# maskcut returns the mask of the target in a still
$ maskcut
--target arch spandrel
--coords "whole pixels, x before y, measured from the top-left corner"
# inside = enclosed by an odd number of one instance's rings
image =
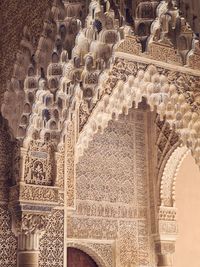
[[[123,109],[127,110],[132,106],[132,102],[135,102],[136,107],[144,96],[153,111],[156,106],[157,108],[157,112],[163,119],[166,115],[166,119],[170,124],[175,126],[176,130],[180,135],[182,140],[190,149],[194,150],[198,144],[194,144],[193,137],[198,132],[198,116],[199,112],[198,105],[198,97],[195,99],[194,95],[199,93],[197,93],[200,76],[194,76],[183,73],[172,71],[152,65],[143,63],[127,60],[123,58],[117,58],[110,72],[108,79],[100,84],[101,98],[100,98],[88,119],[88,120],[80,134],[77,144],[80,148],[82,138],[84,143],[87,147],[87,142],[92,138],[92,134],[96,132],[98,127],[105,128],[113,113],[118,114],[122,113]],[[191,91],[188,84],[195,87],[194,91]],[[198,162],[198,154],[196,154],[196,162]]]

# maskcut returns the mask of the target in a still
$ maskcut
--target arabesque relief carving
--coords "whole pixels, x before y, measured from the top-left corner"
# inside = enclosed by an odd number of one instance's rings
[[[200,124],[199,120],[200,108],[199,88],[200,84],[199,59],[199,41],[179,10],[177,1],[111,1],[55,0],[45,16],[42,32],[37,43],[26,25],[20,45],[21,49],[17,54],[13,69],[13,74],[7,87],[1,109],[2,115],[0,122],[1,147],[0,158],[0,202],[5,206],[2,210],[2,222],[10,221],[6,231],[13,252],[13,257],[5,245],[2,250],[2,257],[9,266],[15,267],[17,253],[20,267],[28,249],[36,260],[36,267],[50,266],[61,267],[67,262],[66,249],[69,244],[86,250],[97,258],[101,267],[162,266],[162,261],[170,266],[178,231],[175,202],[175,183],[177,171],[185,154],[190,150],[198,166],[200,166]],[[12,223],[7,213],[8,205],[12,218]]]

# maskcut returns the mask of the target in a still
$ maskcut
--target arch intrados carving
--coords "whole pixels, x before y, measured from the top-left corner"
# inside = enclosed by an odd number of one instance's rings
[[[152,111],[156,108],[157,112],[163,120],[165,116],[171,126],[175,124],[177,131],[181,136],[182,142],[186,142],[182,136],[180,124],[180,118],[175,117],[175,115],[183,116],[180,111],[175,109],[175,101],[178,101],[185,106],[182,113],[190,112],[190,115],[192,115],[189,104],[185,100],[184,96],[178,94],[176,86],[169,83],[167,78],[164,74],[159,74],[156,67],[152,65],[149,65],[146,70],[139,70],[135,76],[131,76],[125,81],[120,80],[112,90],[111,94],[104,94],[91,113],[79,136],[76,146],[76,161],[78,157],[83,154],[85,148],[87,148],[90,141],[98,130],[103,130],[107,127],[108,123],[112,118],[112,115],[115,114],[117,119],[119,115],[123,113],[128,114],[128,110],[132,107],[133,101],[135,104],[135,108],[137,108],[143,97],[147,99],[147,103]],[[166,110],[167,104],[170,109]]]
[[[175,207],[175,187],[177,174],[180,168],[183,161],[188,154],[189,153],[189,149],[185,146],[178,146],[171,154],[167,161],[165,162],[165,166],[161,176],[159,177],[157,187],[159,194],[160,205],[163,206]]]
[[[181,164],[184,158],[187,154],[189,150],[186,146],[180,146],[180,142],[177,142],[167,154],[158,174],[158,178],[157,185],[159,195],[158,197],[161,205],[163,205],[162,199],[164,198],[163,193],[165,191],[170,187],[172,189],[168,192],[169,194],[168,196],[170,200],[167,204],[167,205],[172,206],[174,206],[175,198],[175,194],[174,190],[176,175]],[[100,111],[103,106],[104,101],[108,99],[111,96],[107,95],[106,94],[97,104],[97,105],[91,114],[88,120],[80,134],[80,136],[86,131],[88,123],[89,124],[96,116],[98,119],[98,115],[96,109]],[[109,120],[110,122],[113,118],[113,114],[115,114],[117,109],[113,109],[108,118],[108,121],[103,125],[106,127],[99,127],[102,132],[107,127]],[[124,111],[124,107],[122,107],[122,108],[115,118],[117,120],[119,115],[123,113]],[[132,104],[126,110],[126,114],[128,114],[128,110],[134,106],[134,100],[133,98],[133,102],[129,103]],[[90,142],[99,129],[98,127],[96,127],[96,131],[94,131],[94,135],[88,140]],[[142,98],[141,101],[135,104],[137,104],[134,108],[138,108],[139,104],[142,103]],[[79,144],[80,140],[80,138],[77,143],[77,145]],[[143,97],[147,100],[146,96],[141,96]],[[147,103],[148,105],[148,100]]]

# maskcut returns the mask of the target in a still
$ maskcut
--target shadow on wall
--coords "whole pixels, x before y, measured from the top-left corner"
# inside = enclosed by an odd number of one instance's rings
[[[199,247],[200,241],[200,183],[200,172],[191,155],[189,154],[184,160],[181,166],[177,176],[176,185],[176,204],[178,211],[178,218],[179,234],[178,239],[176,245],[176,250],[174,258],[174,267],[196,267],[200,266],[200,245]]]
[[[198,0],[179,0],[180,9],[190,25],[196,34],[199,36],[200,32],[200,18],[199,14],[200,10],[200,1]]]

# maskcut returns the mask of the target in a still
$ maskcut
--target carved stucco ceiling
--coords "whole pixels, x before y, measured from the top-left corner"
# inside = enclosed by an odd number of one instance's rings
[[[53,0],[28,0],[30,1],[22,0],[18,1],[14,0],[2,0],[0,3],[0,31],[1,35],[0,42],[0,78],[1,82],[0,89],[0,104],[1,104],[3,93],[6,89],[6,85],[7,81],[11,78],[13,70],[14,63],[16,59],[16,53],[18,52],[22,38],[23,30],[24,26],[27,25],[31,33],[34,37],[36,47],[40,36],[43,25],[43,23],[47,9],[51,7]]]
[[[14,63],[16,59],[16,54],[20,47],[20,42],[22,38],[23,29],[26,24],[34,37],[35,41],[35,47],[37,45],[42,28],[46,10],[52,6],[53,0],[42,0],[44,1],[32,0],[28,1],[24,0],[17,1],[13,0],[2,0],[0,4],[0,26],[1,37],[0,46],[0,78],[1,82],[0,89],[0,105],[1,105],[3,93],[5,92],[8,80],[10,80],[12,76],[13,68]],[[183,14],[188,20],[188,21],[195,32],[199,32],[199,20],[197,15],[200,8],[197,1],[193,1],[186,0],[182,1],[177,1]],[[116,10],[120,6],[117,0],[112,0],[111,3],[112,7]],[[131,1],[126,1],[126,6],[131,6]],[[64,2],[69,2],[65,0]]]

